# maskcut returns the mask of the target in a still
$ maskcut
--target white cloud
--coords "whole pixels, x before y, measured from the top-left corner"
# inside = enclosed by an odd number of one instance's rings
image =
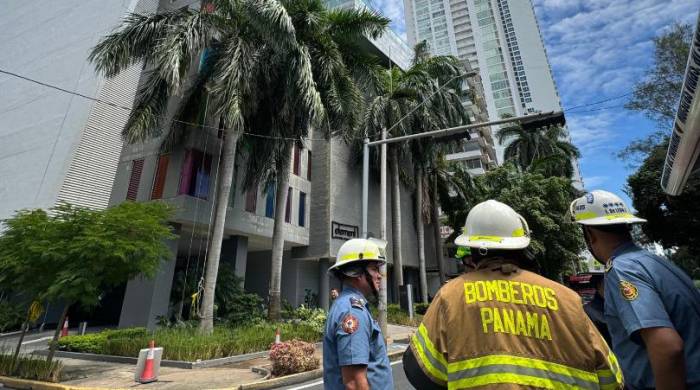
[[[385,16],[392,20],[391,25],[392,30],[393,30],[403,38],[406,39],[405,19],[403,1],[401,0],[365,0],[371,7],[380,11]]]

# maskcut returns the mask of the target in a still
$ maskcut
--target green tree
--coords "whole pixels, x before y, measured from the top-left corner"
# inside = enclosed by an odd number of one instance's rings
[[[654,50],[654,59],[653,63],[646,73],[644,79],[635,84],[632,98],[624,105],[627,109],[644,113],[647,117],[656,123],[659,130],[644,138],[635,140],[617,154],[618,158],[626,162],[631,166],[637,166],[651,154],[655,147],[664,141],[665,134],[672,128],[688,59],[693,30],[692,25],[675,23],[672,27],[653,38]]]
[[[654,50],[654,59],[653,64],[647,71],[643,80],[635,84],[633,96],[625,106],[628,109],[642,112],[650,119],[654,121],[663,129],[671,128],[675,115],[688,59],[693,30],[692,25],[676,23],[672,27],[653,38]]]
[[[127,202],[104,210],[95,210],[63,204],[51,209],[49,213],[41,209],[20,211],[14,217],[4,221],[6,228],[0,237],[0,284],[10,283],[31,294],[37,300],[59,301],[65,303],[54,337],[55,342],[69,308],[73,305],[93,306],[97,304],[103,288],[113,287],[141,274],[152,278],[159,268],[161,261],[171,256],[165,240],[175,238],[167,221],[171,214],[169,207],[163,203],[137,203]],[[52,359],[56,344],[52,342],[48,360]]]
[[[504,151],[504,160],[512,162],[522,170],[535,170],[547,176],[559,176],[568,178],[572,177],[574,171],[573,159],[581,157],[578,148],[568,141],[566,132],[562,127],[552,126],[534,129],[527,129],[519,125],[515,125],[498,130],[497,139],[500,144],[508,143]]]
[[[358,43],[366,37],[378,38],[388,26],[389,20],[367,10],[343,9],[328,9],[323,0],[281,0],[295,30],[295,45],[272,52],[266,62],[266,76],[258,86],[261,99],[251,122],[251,132],[257,136],[250,137],[250,158],[244,186],[248,188],[264,183],[274,183],[275,195],[275,207],[270,274],[268,318],[275,321],[281,319],[281,279],[284,242],[285,213],[288,194],[293,144],[308,138],[311,127],[328,139],[335,136],[347,138],[355,135],[361,122],[363,95],[358,85],[361,81],[372,77],[376,64],[364,54]]]
[[[279,91],[280,96],[289,96],[288,91],[294,91],[299,99],[294,107],[307,115],[315,112],[320,102],[309,68],[309,50],[298,43],[293,22],[282,3],[276,0],[211,0],[199,10],[186,7],[173,11],[146,15],[133,14],[127,17],[118,30],[102,39],[89,55],[97,70],[109,77],[115,76],[133,64],[143,62],[147,70],[145,81],[138,93],[135,105],[123,133],[127,142],[139,142],[161,135],[166,110],[171,97],[180,94],[186,95],[181,101],[178,117],[187,116],[196,104],[206,99],[216,118],[220,118],[224,128],[220,178],[214,198],[215,210],[213,219],[212,238],[206,261],[200,327],[203,333],[213,332],[215,290],[228,201],[233,177],[237,143],[242,133],[251,126],[263,98],[261,82],[270,85],[270,65],[284,60],[288,65],[286,79],[295,81]],[[206,56],[193,82],[191,67],[206,49]],[[180,126],[172,126],[164,140],[171,141],[178,139]],[[289,112],[292,107],[279,107]]]
[[[490,199],[494,199],[509,205],[526,219],[530,227],[532,240],[529,247],[538,263],[542,275],[552,279],[558,279],[564,271],[570,269],[569,265],[578,264],[580,253],[585,247],[580,230],[576,224],[572,222],[568,209],[571,201],[579,195],[571,185],[571,179],[556,176],[548,177],[538,173],[522,172],[511,163],[502,166],[474,179],[474,183],[469,194],[460,191],[453,197],[451,205],[446,210],[456,234],[460,232],[470,208],[480,202]]]
[[[633,201],[633,205],[639,216],[648,220],[646,224],[641,225],[643,232],[649,243],[656,242],[660,244],[668,251],[670,259],[679,265],[695,279],[700,279],[700,238],[697,233],[700,228],[700,205],[698,201],[700,197],[700,178],[691,176],[684,191],[680,196],[674,197],[666,195],[659,184],[665,161],[668,144],[667,138],[654,148],[634,174],[627,178],[628,192]]]

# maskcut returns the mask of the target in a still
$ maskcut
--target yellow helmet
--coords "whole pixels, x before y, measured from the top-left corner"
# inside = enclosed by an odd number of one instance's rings
[[[579,224],[591,226],[644,223],[645,219],[639,218],[632,214],[622,199],[616,195],[606,191],[596,190],[588,193],[581,197],[574,200],[570,206],[570,210],[573,220]]]
[[[328,272],[332,272],[337,269],[344,266],[372,261],[373,262],[386,263],[386,259],[385,250],[387,242],[383,240],[372,238],[367,239],[351,239],[343,244],[338,251],[336,258],[336,262],[329,268]]]

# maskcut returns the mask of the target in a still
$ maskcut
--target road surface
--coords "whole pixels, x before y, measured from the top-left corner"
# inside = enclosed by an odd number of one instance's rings
[[[391,362],[395,389],[415,389],[407,380],[403,371],[402,360]],[[278,388],[285,390],[323,390],[323,381],[321,377],[304,383]]]

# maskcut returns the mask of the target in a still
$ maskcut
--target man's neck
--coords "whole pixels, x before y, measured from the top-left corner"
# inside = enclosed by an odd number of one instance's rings
[[[606,247],[603,254],[602,254],[607,261],[611,261],[610,260],[620,248],[632,242],[631,240],[627,239],[617,239],[610,242]]]

